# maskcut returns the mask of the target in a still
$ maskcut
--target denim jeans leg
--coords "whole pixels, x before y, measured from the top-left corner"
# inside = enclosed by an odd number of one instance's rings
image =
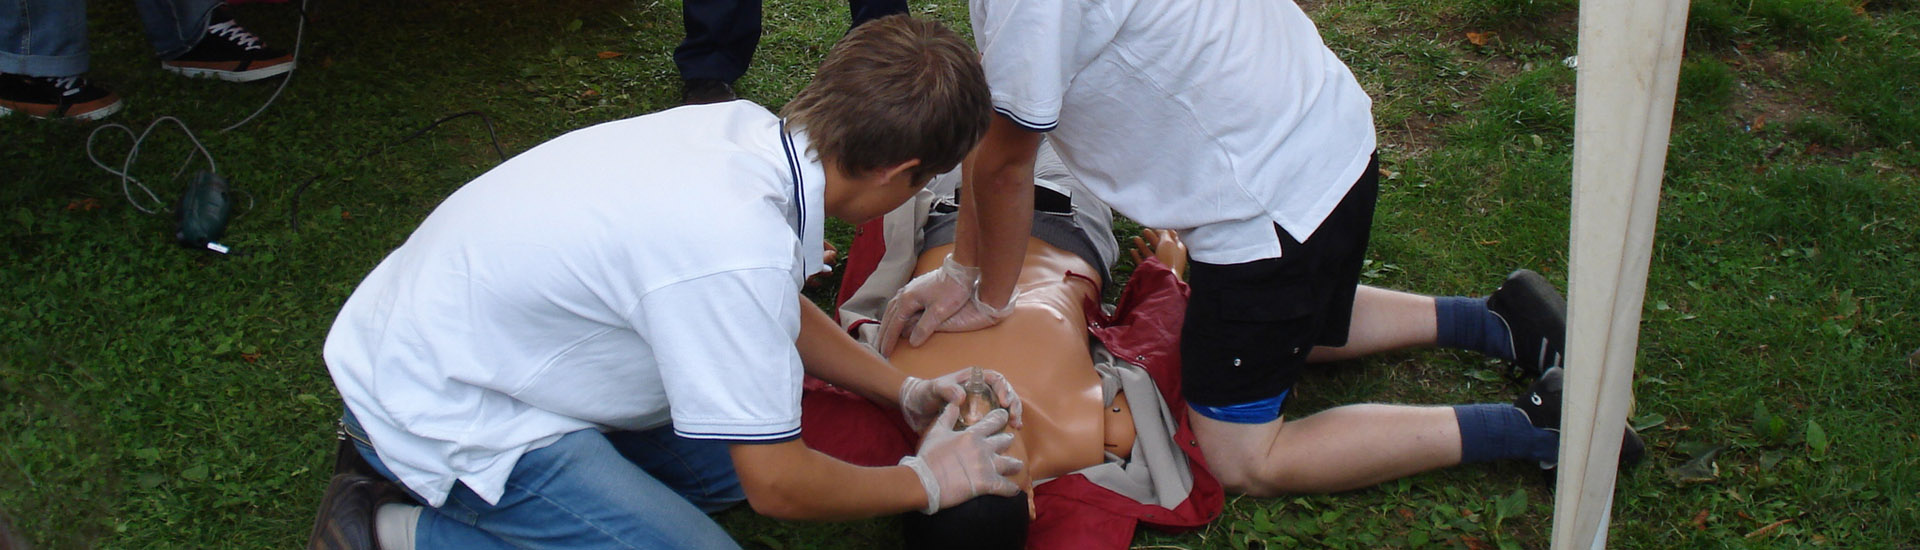
[[[607,433],[607,438],[622,455],[706,513],[715,513],[744,501],[746,497],[733,466],[727,443],[717,441],[688,439],[676,435],[670,426],[651,430]]]
[[[509,548],[648,548],[729,549],[738,547],[719,525],[683,496],[623,456],[604,434],[589,429],[568,434],[549,446],[524,454],[511,472],[504,496],[491,505],[463,484],[457,484],[442,506],[424,511],[416,528],[416,543],[421,549],[447,548],[470,549]],[[357,447],[381,475],[394,478],[373,450],[356,441]],[[715,467],[706,463],[707,480],[724,499],[726,483],[713,481]],[[349,432],[364,433],[349,413],[346,417]],[[731,479],[731,459],[727,459],[724,478]]]
[[[87,72],[90,60],[86,31],[86,0],[0,0],[0,73],[53,77],[75,76]]]
[[[136,0],[144,28],[156,55],[163,60],[175,58],[187,52],[205,35],[213,10],[224,3],[220,0]]]

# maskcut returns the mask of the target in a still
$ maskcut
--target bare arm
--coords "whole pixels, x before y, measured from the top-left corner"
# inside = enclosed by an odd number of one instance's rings
[[[815,304],[801,297],[801,329],[796,345],[805,369],[809,374],[891,408],[898,408],[900,388],[907,376],[854,340]]]
[[[1031,224],[1033,197],[1033,169],[1041,134],[1026,130],[1003,116],[995,115],[984,139],[966,159],[954,257],[960,264],[979,267],[982,271],[976,293],[982,302],[994,308],[1006,304],[1012,295],[1019,273]]]
[[[807,447],[799,439],[775,444],[735,444],[729,449],[737,473],[752,509],[763,515],[788,520],[841,520],[866,518],[918,510],[927,507],[927,496],[917,475],[906,466],[863,467],[845,463]]]

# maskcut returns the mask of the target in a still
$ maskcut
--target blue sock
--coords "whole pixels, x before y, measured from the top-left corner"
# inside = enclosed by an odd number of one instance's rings
[[[1462,464],[1507,459],[1522,459],[1540,462],[1557,462],[1558,432],[1532,426],[1525,413],[1510,404],[1474,404],[1454,406],[1461,437]]]
[[[1502,359],[1511,360],[1515,359],[1509,329],[1487,308],[1487,299],[1457,296],[1435,297],[1436,309],[1437,344],[1443,347],[1476,351],[1486,355]]]

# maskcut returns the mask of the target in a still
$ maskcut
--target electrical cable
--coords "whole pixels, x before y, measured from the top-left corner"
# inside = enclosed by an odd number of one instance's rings
[[[204,145],[184,122],[173,116],[163,116],[153,121],[144,131],[136,134],[127,126],[115,123],[104,124],[96,128],[89,134],[86,147],[89,159],[97,166],[111,174],[120,177],[124,195],[137,210],[150,215],[161,214],[167,203],[143,183],[129,174],[145,139],[162,122],[171,121],[178,125],[207,160],[209,173],[218,173],[215,161]],[[218,131],[224,134],[252,121],[273,104],[286,88],[297,66],[304,41],[304,30],[308,20],[308,5],[311,0],[301,0],[292,57],[296,65],[286,75],[276,89],[262,105],[245,118]],[[94,141],[100,132],[110,128],[119,129],[134,139],[120,170],[115,170],[99,160],[94,151]],[[142,204],[131,191],[136,186],[157,206],[151,207]],[[172,177],[178,178],[192,161],[190,153]],[[252,206],[253,200],[252,194],[240,191],[249,198],[249,210]]]
[[[166,208],[166,201],[161,199],[147,186],[129,173],[138,156],[142,143],[161,123],[170,121],[176,124],[205,158],[208,165],[207,172],[218,173],[217,166],[213,157],[185,123],[172,116],[162,116],[151,123],[141,132],[136,135],[130,127],[115,123],[104,124],[90,132],[86,145],[88,158],[101,169],[119,177],[123,193],[134,207],[141,212],[151,215],[160,215]],[[119,129],[134,138],[120,169],[116,170],[99,160],[94,151],[94,141],[100,132],[110,129]],[[149,208],[141,203],[132,192],[132,187],[138,187],[150,199],[159,206]],[[178,178],[194,158],[191,150],[171,178]]]
[[[361,154],[350,162],[357,165],[369,158],[405,144],[428,133],[438,126],[455,119],[468,116],[477,116],[484,124],[496,154],[503,163],[507,158],[497,136],[493,122],[485,113],[477,110],[471,110],[444,116],[415,131],[394,143],[376,150]],[[300,231],[298,214],[301,195],[320,179],[321,174],[316,174],[294,188],[289,200],[289,217],[290,227],[296,232]]]
[[[298,69],[298,62],[303,43],[304,29],[309,20],[307,5],[310,0],[301,0],[298,10],[299,20],[296,29],[296,38],[291,55],[295,67],[291,68],[275,90],[265,102],[251,114],[237,122],[218,131],[223,134],[246,124],[264,112],[281,94],[285,90],[293,75]]]

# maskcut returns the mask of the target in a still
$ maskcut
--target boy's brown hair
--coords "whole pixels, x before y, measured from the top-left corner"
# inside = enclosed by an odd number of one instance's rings
[[[981,139],[991,119],[991,100],[978,54],[960,36],[936,22],[904,15],[894,15],[870,21],[851,31],[830,50],[810,84],[782,109],[781,115],[806,130],[813,150],[824,161],[834,161],[849,175],[861,175],[875,169],[914,159],[922,161],[911,173],[916,183],[954,168]]]

